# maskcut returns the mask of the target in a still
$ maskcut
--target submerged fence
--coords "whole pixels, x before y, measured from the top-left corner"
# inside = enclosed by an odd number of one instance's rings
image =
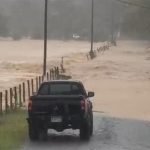
[[[17,86],[11,88],[2,92],[0,92],[0,114],[6,113],[12,111],[13,111],[24,106],[26,106],[26,103],[30,96],[33,95],[34,92],[38,92],[37,91],[40,85],[43,81],[43,76],[36,76],[36,77],[21,83]],[[54,67],[48,71],[46,75],[47,81],[52,80],[56,80],[61,78],[65,79],[69,79],[72,77],[68,76],[61,75],[58,67]],[[98,54],[98,53],[102,54],[107,50],[108,50],[111,45],[108,41],[107,43],[104,44],[104,45],[97,48],[95,49],[97,50],[93,50],[93,54],[89,53],[87,55],[87,60],[95,58]],[[60,69],[63,73],[64,71],[63,64],[62,62],[61,69]]]
[[[87,54],[87,58],[88,60],[93,59],[99,54],[103,54],[107,49],[108,51],[111,46],[111,43],[110,42],[106,42],[103,46],[98,47],[91,52],[91,51]]]
[[[0,114],[6,113],[12,111],[13,111],[24,106],[26,106],[26,103],[29,98],[33,93],[37,91],[40,85],[43,81],[43,76],[36,76],[36,77],[31,79],[24,82],[23,82],[17,86],[11,88],[2,92],[0,92]],[[52,80],[56,80],[60,78],[60,72],[58,67],[54,67],[48,71],[46,75],[47,81]]]

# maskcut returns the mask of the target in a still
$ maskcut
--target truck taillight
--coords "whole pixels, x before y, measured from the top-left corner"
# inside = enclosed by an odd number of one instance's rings
[[[81,106],[81,110],[85,110],[85,100],[81,100],[80,103]]]
[[[32,102],[33,101],[29,100],[28,105],[28,109],[29,111],[32,110]]]

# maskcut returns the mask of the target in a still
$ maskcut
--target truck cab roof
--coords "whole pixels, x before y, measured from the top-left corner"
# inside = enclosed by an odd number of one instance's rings
[[[51,81],[46,81],[41,84],[39,90],[38,89],[38,94],[41,94],[41,92],[43,96],[45,93],[45,96],[47,92],[48,95],[61,95],[59,94],[63,95],[62,94],[68,95],[66,94],[71,95],[71,94],[74,95],[72,94],[80,95],[78,94],[87,96],[87,94],[83,85],[81,81],[73,80],[53,80]]]
[[[77,83],[82,84],[82,82],[78,80],[53,80],[51,81],[45,81],[42,83]]]

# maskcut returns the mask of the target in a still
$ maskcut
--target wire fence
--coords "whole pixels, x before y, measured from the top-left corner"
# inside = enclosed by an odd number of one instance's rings
[[[0,114],[3,114],[9,112],[14,111],[19,108],[24,107],[26,106],[27,102],[27,101],[30,97],[32,95],[38,90],[41,83],[45,80],[42,75],[40,76],[36,76],[35,78],[31,78],[31,79],[21,83],[16,86],[13,87],[4,91],[5,92],[0,92]],[[63,62],[62,63],[59,70],[59,67],[55,67],[49,70],[46,74],[46,80],[48,81],[52,80],[65,79],[69,79],[72,77],[61,74],[62,73],[64,73]],[[102,54],[107,50],[109,50],[109,49],[111,45],[109,42],[106,42],[104,45],[97,48],[95,49],[97,50],[93,50],[93,54],[91,55],[90,51],[87,55],[87,59],[89,60],[95,58],[99,53]]]
[[[18,108],[25,107],[28,99],[29,99],[30,96],[34,94],[35,91],[36,93],[41,83],[45,80],[42,75],[40,76],[36,76],[36,77],[21,83],[16,86],[13,87],[4,91],[5,92],[0,92],[0,114],[2,114],[14,111],[18,109]],[[60,72],[59,67],[54,67],[47,72],[46,76],[46,80],[48,81],[52,80],[56,80],[60,79]]]
[[[99,54],[103,54],[107,49],[108,51],[111,46],[111,43],[110,42],[106,42],[103,46],[97,47],[95,50],[91,51],[86,55],[88,60],[93,59]]]

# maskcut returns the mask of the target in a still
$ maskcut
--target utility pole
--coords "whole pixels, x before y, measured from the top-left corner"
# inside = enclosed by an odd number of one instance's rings
[[[94,29],[94,0],[92,0],[91,14],[91,47],[90,54],[91,58],[94,58],[93,43]]]
[[[112,0],[112,5],[111,3],[112,7],[111,5],[112,8],[111,13],[111,42],[115,47],[116,45],[116,40],[115,34],[115,30],[114,26],[115,28],[114,21],[114,14],[115,16],[114,11],[114,1]]]
[[[48,4],[48,0],[45,0],[45,9],[44,22],[44,54],[43,67],[43,77],[46,77],[46,73],[47,63],[47,16]]]
[[[112,6],[111,11],[111,42],[113,45],[114,41],[114,1],[112,1],[111,8]]]

